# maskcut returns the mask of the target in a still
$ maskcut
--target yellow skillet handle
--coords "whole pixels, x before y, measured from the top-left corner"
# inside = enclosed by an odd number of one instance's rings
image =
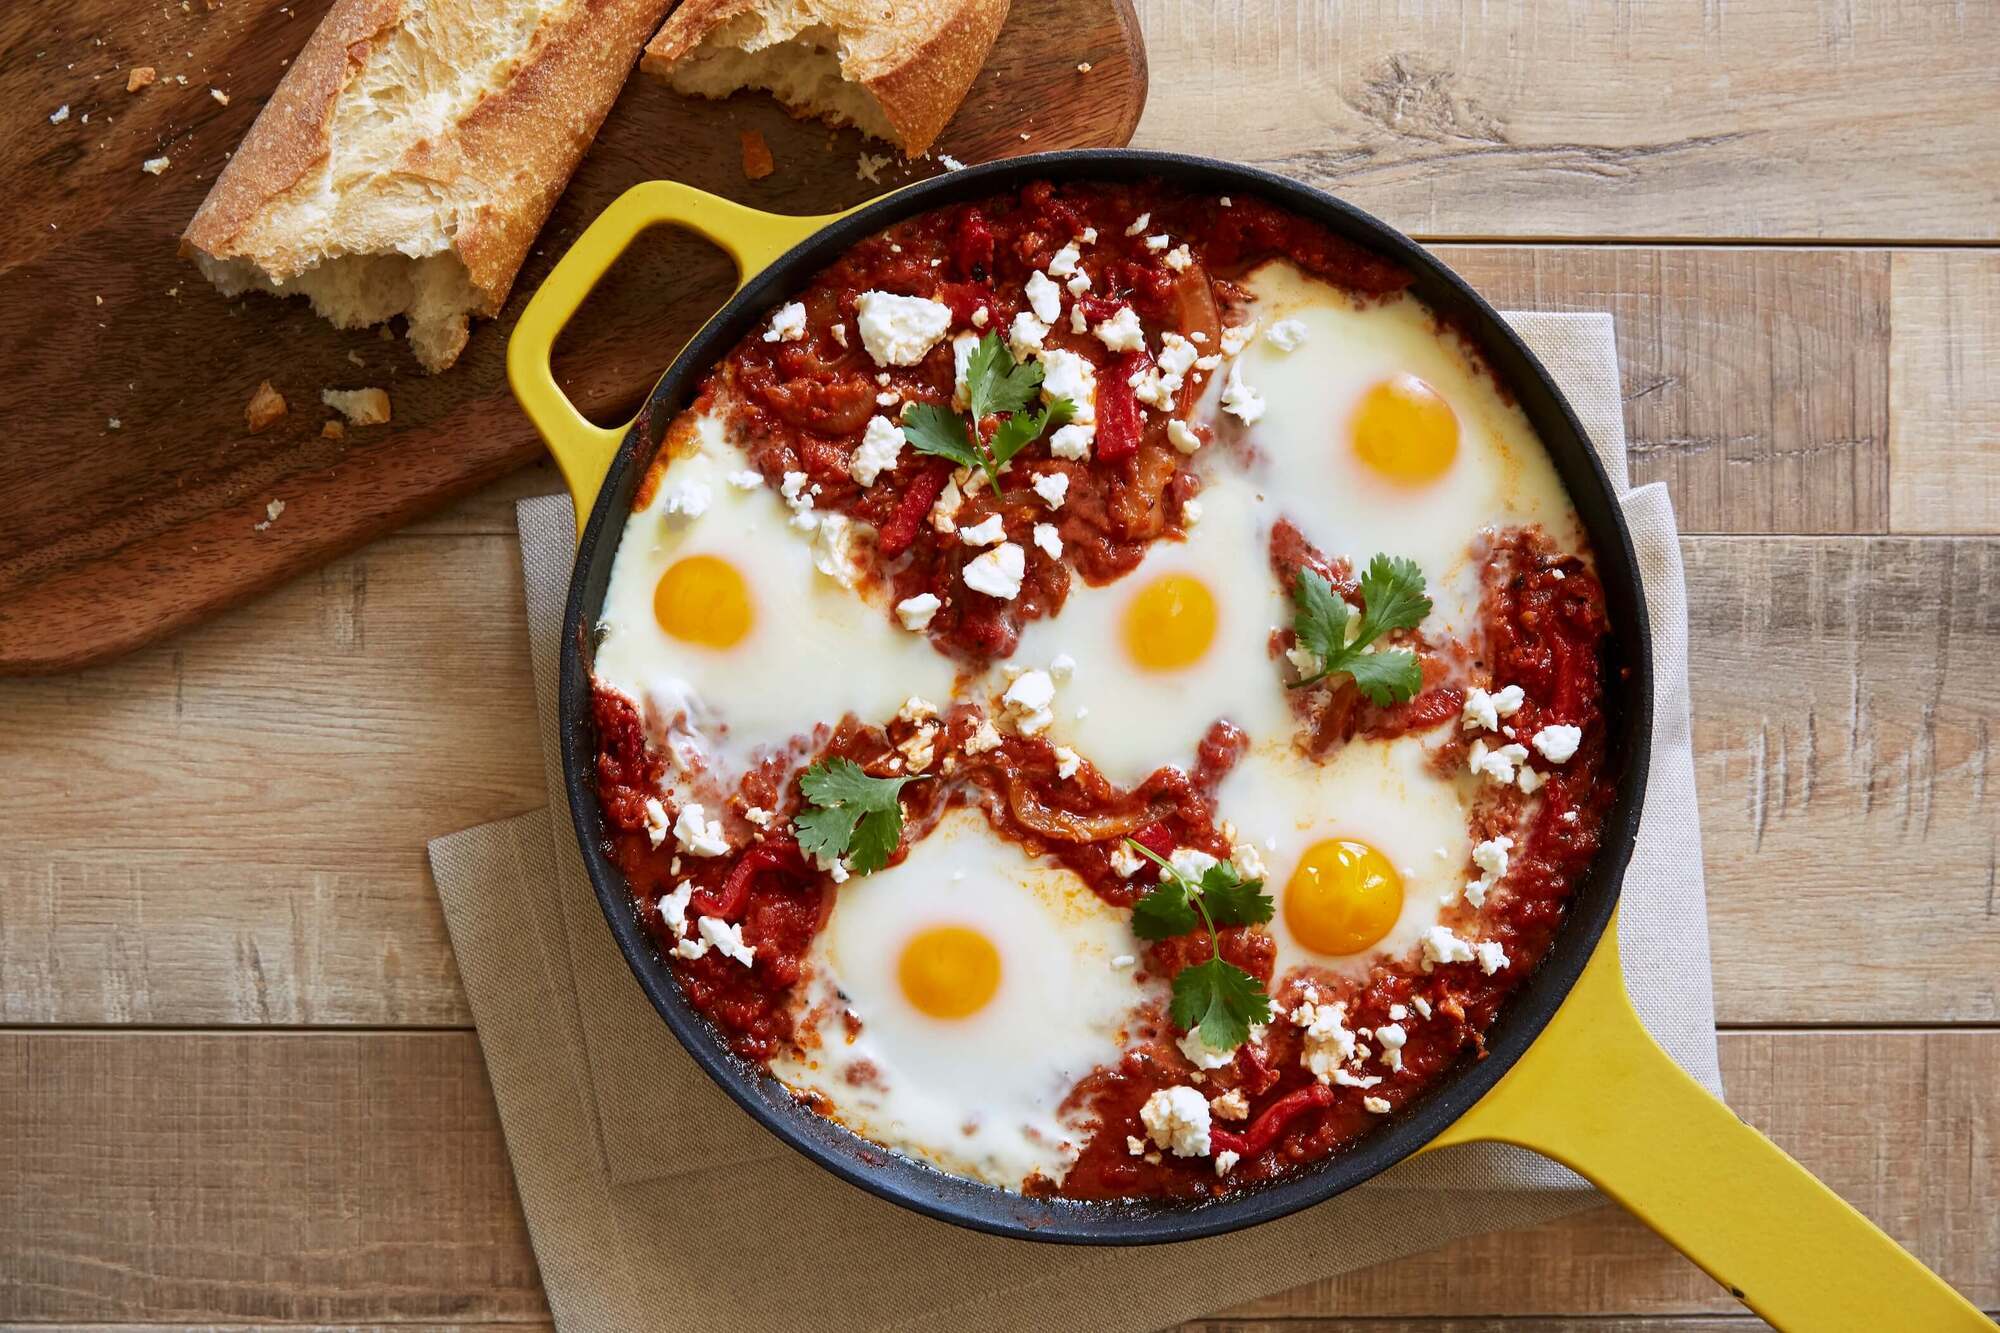
[[[554,456],[573,497],[580,536],[610,463],[632,422],[612,427],[597,427],[580,414],[555,382],[550,363],[553,344],[566,323],[610,266],[641,232],[660,223],[686,227],[728,252],[737,265],[739,288],[777,256],[839,215],[799,217],[765,213],[675,182],[657,181],[636,185],[617,199],[581,235],[525,307],[508,346],[508,376],[516,398]]]
[[[1542,1035],[1494,1089],[1432,1145],[1492,1139],[1524,1146],[1571,1167],[1633,1213],[1765,1319],[1783,1330],[1986,1330],[1995,1327],[1970,1303],[1680,1069],[1645,1031],[1623,988],[1614,921],[1576,987]]]

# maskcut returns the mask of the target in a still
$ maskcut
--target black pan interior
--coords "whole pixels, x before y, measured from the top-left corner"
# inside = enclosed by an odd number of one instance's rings
[[[1638,825],[1649,749],[1652,696],[1650,642],[1635,556],[1612,487],[1578,421],[1545,370],[1482,298],[1426,251],[1382,222],[1325,194],[1269,173],[1193,156],[1123,150],[1083,150],[1017,158],[958,171],[903,189],[817,232],[749,282],[684,349],[656,386],[615,458],[580,544],[567,606],[559,702],[565,781],[581,851],[608,923],[643,990],[693,1059],[751,1115],[810,1159],[864,1190],[929,1216],[994,1234],[1064,1243],[1133,1244],[1191,1239],[1231,1231],[1289,1214],[1349,1189],[1423,1147],[1489,1090],[1545,1025],[1569,991],[1611,917]],[[593,787],[595,739],[590,720],[589,645],[632,494],[664,431],[703,372],[797,285],[867,234],[928,208],[1005,191],[1035,179],[1125,181],[1158,177],[1196,190],[1265,197],[1405,266],[1416,275],[1415,293],[1479,344],[1499,377],[1516,395],[1555,463],[1594,547],[1619,654],[1607,704],[1619,788],[1604,830],[1604,847],[1572,903],[1568,921],[1551,952],[1490,1029],[1486,1059],[1465,1062],[1456,1073],[1354,1148],[1298,1173],[1209,1202],[1088,1204],[1030,1199],[957,1178],[889,1152],[798,1105],[775,1078],[730,1054],[691,1008],[639,922],[624,879],[605,854],[605,824]]]

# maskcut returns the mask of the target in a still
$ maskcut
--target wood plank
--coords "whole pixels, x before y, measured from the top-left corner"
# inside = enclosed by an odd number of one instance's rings
[[[112,667],[65,678],[0,682],[0,784],[9,823],[0,858],[0,1014],[7,1021],[190,1023],[465,1023],[467,1016],[424,854],[428,837],[544,804],[518,566],[512,543],[495,538],[445,537],[381,544],[295,582],[259,604]]]
[[[427,838],[542,804],[516,551],[511,538],[450,535],[386,540],[244,610],[110,667],[65,679],[0,681],[0,801],[10,814],[0,853],[0,1021],[19,1023],[465,1024],[468,1020],[423,855]],[[1994,891],[2000,791],[1988,788],[2000,718],[1988,684],[2000,659],[2000,540],[1713,538],[1687,540],[1698,768],[1721,1020],[1734,1023],[2000,1022],[1996,982],[1963,966],[2000,949]],[[1924,866],[1924,892],[1886,891]],[[119,796],[93,801],[84,771]]]
[[[1434,1318],[1415,1316],[1406,1318],[1292,1317],[1278,1315],[1249,1318],[1222,1318],[1194,1321],[1180,1326],[1180,1333],[1751,1333],[1771,1327],[1756,1316],[1682,1316],[1619,1318],[1590,1317],[1586,1323],[1563,1317]]]
[[[1283,0],[1147,0],[1141,6],[1155,88],[1134,143],[1188,149],[1268,167],[1330,189],[1407,231],[1429,236],[1978,239],[2000,238],[2000,145],[1989,130],[2000,114],[2000,86],[1990,54],[2000,45],[2000,13],[1991,6],[1870,0],[1761,0],[1727,6],[1623,5],[1607,11],[1549,0],[1498,7],[1471,0],[1364,0],[1331,8]]]
[[[1890,514],[1895,532],[2000,532],[2000,253],[1981,251],[1898,251],[1893,258],[1890,385],[1892,406]]]
[[[75,1033],[0,1033],[0,1069],[13,1093],[0,1108],[0,1318],[19,1320],[353,1321],[534,1319],[545,1316],[475,1038],[471,1034]],[[2000,1032],[1727,1033],[1724,1069],[1737,1107],[1980,1302],[2000,1303],[2000,1218],[1990,1206],[2000,1132]],[[1531,1315],[1734,1313],[1733,1301],[1637,1223],[1607,1208],[1508,1237],[1479,1237],[1232,1311],[1242,1318],[1305,1315],[1476,1317],[1502,1310]]]
[[[1616,322],[1633,482],[1667,481],[1683,533],[1871,533],[1886,530],[1889,512],[1889,251],[1869,250],[1612,246],[1506,247],[1445,245],[1438,252],[1492,302],[1505,309],[1609,311]]]
[[[1884,1021],[1991,1022],[2000,1018],[2000,974],[1967,961],[2000,958],[2000,911],[1996,911],[1996,864],[2000,864],[2000,795],[1987,776],[2000,768],[2000,705],[1991,686],[2000,664],[2000,541],[1853,537],[1821,540],[1695,539],[1682,543],[1688,574],[1694,734],[1720,1016],[1726,1022]]]

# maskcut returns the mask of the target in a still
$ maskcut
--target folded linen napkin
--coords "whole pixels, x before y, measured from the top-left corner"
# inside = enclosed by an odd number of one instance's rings
[[[1159,1248],[1080,1249],[995,1239],[918,1217],[842,1183],[791,1151],[731,1103],[688,1058],[645,999],[606,928],[582,865],[562,794],[554,711],[558,643],[576,530],[566,495],[521,501],[519,522],[549,807],[431,842],[433,870],[485,1055],[550,1306],[564,1330],[839,1327],[892,1329],[1037,1328],[1056,1322],[1101,1329],[1149,1329],[1483,1231],[1529,1226],[1600,1202],[1580,1178],[1525,1150],[1482,1143],[1420,1155],[1337,1199],[1249,1232]],[[1620,931],[1629,989],[1647,1028],[1705,1086],[1720,1091],[1688,710],[1685,586],[1672,513],[1662,484],[1629,490],[1619,382],[1609,315],[1508,314],[1566,392],[1620,491],[1641,564],[1655,640],[1655,742],[1645,815],[1623,892]]]

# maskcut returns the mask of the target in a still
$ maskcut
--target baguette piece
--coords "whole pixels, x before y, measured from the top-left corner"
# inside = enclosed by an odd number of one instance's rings
[[[816,117],[835,126],[852,124],[868,135],[894,143],[912,158],[927,150],[961,103],[987,57],[1008,13],[1008,0],[686,0],[647,46],[641,67],[685,94],[719,99],[747,87],[767,90],[796,115]]]
[[[345,329],[405,316],[415,356],[429,372],[449,368],[466,343],[469,316],[497,314],[531,244],[630,72],[632,61],[673,0],[337,0],[288,71],[185,232],[181,249],[227,297],[252,289],[307,297],[319,314]]]

